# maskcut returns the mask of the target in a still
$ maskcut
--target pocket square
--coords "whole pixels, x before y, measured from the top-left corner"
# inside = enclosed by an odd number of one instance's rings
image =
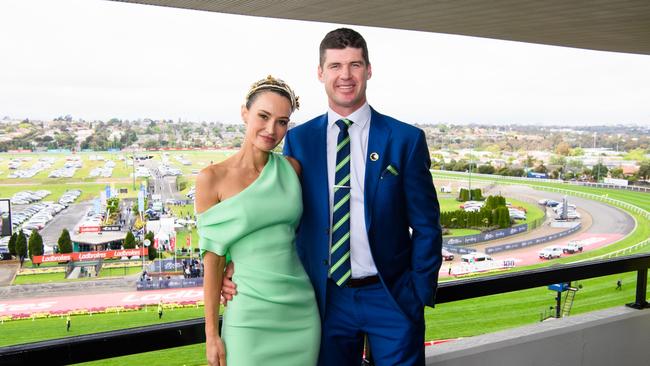
[[[381,175],[382,180],[386,175],[386,174],[390,174],[394,176],[398,176],[399,175],[399,171],[391,164],[389,164]]]

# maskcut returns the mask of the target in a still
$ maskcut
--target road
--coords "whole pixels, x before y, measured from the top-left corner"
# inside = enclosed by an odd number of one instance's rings
[[[43,243],[49,246],[57,245],[57,243],[63,229],[66,228],[72,233],[74,228],[93,205],[92,201],[86,201],[84,202],[72,204],[58,214],[39,232],[43,238]]]
[[[574,234],[560,239],[529,247],[499,253],[493,256],[495,260],[514,260],[517,266],[521,266],[539,263],[538,252],[541,248],[555,244],[561,245],[565,244],[570,240],[581,240],[585,242],[585,251],[594,250],[603,246],[611,244],[621,239],[634,230],[635,222],[633,218],[622,210],[597,201],[569,196],[568,202],[576,205],[582,217],[582,229]],[[560,201],[564,198],[561,194],[539,191],[527,186],[504,185],[485,187],[493,194],[500,194],[517,199],[536,202],[542,198],[547,198]],[[525,233],[498,240],[481,243],[471,247],[483,252],[486,247],[517,242],[549,235],[566,229],[551,228],[549,224],[552,219],[553,211],[547,210],[547,220],[542,227]],[[445,263],[440,270],[440,277],[448,276],[449,263]],[[460,258],[455,258],[451,267],[460,265]],[[464,184],[466,182],[450,181],[452,186]],[[475,186],[482,186],[478,181]]]

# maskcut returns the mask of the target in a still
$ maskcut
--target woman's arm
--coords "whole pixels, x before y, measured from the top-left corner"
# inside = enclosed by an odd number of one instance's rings
[[[225,263],[225,256],[220,256],[208,250],[204,256],[204,303],[206,346],[206,358],[210,366],[225,366],[226,362],[225,347],[219,333],[220,292],[222,286]],[[197,213],[202,213],[219,202],[218,185],[220,178],[217,170],[211,167],[202,170],[197,178],[196,187],[195,207]]]
[[[206,345],[206,355],[209,366],[226,366],[226,353],[224,345],[220,336],[219,327],[220,296],[225,264],[225,257],[211,252],[206,252],[204,259],[204,303],[205,323]]]

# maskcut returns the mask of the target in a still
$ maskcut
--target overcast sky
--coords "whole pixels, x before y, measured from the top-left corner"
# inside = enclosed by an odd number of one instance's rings
[[[285,79],[300,97],[301,107],[291,118],[298,123],[326,111],[326,98],[322,84],[317,79],[318,45],[325,33],[340,25],[249,17],[94,0],[1,0],[0,5],[0,117],[48,119],[67,114],[87,120],[117,118],[130,119],[145,118],[238,123],[240,106],[251,83],[269,74]],[[368,88],[369,103],[376,109],[410,123],[461,123],[594,125],[623,123],[650,124],[650,56],[612,53],[457,36],[354,26],[367,40],[373,72]]]

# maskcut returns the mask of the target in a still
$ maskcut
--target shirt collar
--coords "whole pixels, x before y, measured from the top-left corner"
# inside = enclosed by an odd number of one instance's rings
[[[328,128],[331,128],[335,123],[337,121],[342,118],[346,118],[352,121],[354,125],[356,125],[362,129],[370,122],[371,116],[371,110],[369,105],[367,102],[358,109],[349,115],[347,116],[342,116],[337,113],[330,108],[328,108]]]

